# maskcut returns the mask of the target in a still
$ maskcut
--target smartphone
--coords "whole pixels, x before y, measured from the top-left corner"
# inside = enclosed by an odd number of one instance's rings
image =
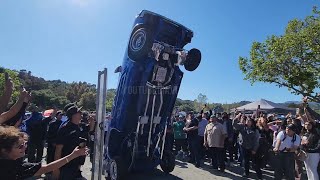
[[[80,137],[79,136],[80,143],[79,144],[79,148],[85,148],[86,146],[87,139]]]

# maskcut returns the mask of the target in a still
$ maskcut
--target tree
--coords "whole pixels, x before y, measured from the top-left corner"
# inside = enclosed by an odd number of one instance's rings
[[[107,112],[111,112],[113,105],[114,100],[116,93],[116,89],[109,89],[107,90],[106,105],[106,110]]]
[[[79,105],[83,107],[83,109],[92,111],[95,110],[96,110],[96,92],[90,91],[88,92],[84,92],[86,93],[82,94],[79,102]]]
[[[62,109],[66,104],[70,102],[65,96],[58,96],[50,89],[41,89],[43,90],[39,90],[33,91],[32,98],[31,102],[37,105],[38,106],[46,109],[49,108],[58,107],[56,108]]]
[[[197,98],[198,99],[194,100],[194,109],[198,112],[200,112],[201,108],[202,110],[203,105],[207,104],[208,100],[207,96],[201,93],[200,93]]]
[[[96,91],[95,87],[85,82],[81,82],[77,83],[78,82],[73,82],[69,87],[66,94],[67,98],[70,102],[79,102],[82,95],[83,94],[92,91]]]
[[[250,54],[250,58],[242,57],[239,58],[239,63],[241,71],[245,74],[245,80],[249,80],[253,84],[258,81],[263,82],[273,83],[280,87],[286,87],[293,93],[299,95],[308,96],[313,101],[320,102],[320,96],[318,92],[320,85],[319,77],[320,79],[320,13],[315,6],[312,15],[307,17],[303,20],[294,19],[289,22],[284,35],[277,36],[273,35],[264,42],[253,42]]]

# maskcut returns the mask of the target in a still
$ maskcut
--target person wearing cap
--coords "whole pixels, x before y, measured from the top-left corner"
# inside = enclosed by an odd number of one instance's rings
[[[274,168],[275,169],[274,174],[276,180],[281,180],[283,175],[284,174],[286,178],[290,180],[294,180],[295,178],[295,152],[298,148],[300,145],[301,140],[300,136],[295,133],[296,128],[294,124],[289,124],[286,128],[286,130],[278,133],[275,146],[273,150],[276,154],[276,158],[275,158],[277,161]]]
[[[57,135],[56,141],[55,156],[55,160],[59,159],[66,156],[72,152],[74,148],[76,148],[80,143],[80,137],[81,133],[79,125],[82,118],[81,108],[79,108],[75,105],[70,107],[66,110],[66,117],[67,115],[69,121],[60,128]],[[81,158],[79,157],[71,161],[66,165],[60,168],[60,170],[55,170],[53,173],[53,177],[54,179],[65,180],[77,179],[82,178],[81,171],[80,172]]]
[[[183,129],[185,126],[185,116],[181,115],[179,115],[179,121],[173,123],[174,140],[175,142],[175,150],[178,158],[182,153],[183,159],[187,153],[187,143],[186,138],[187,138],[186,134],[183,130]],[[181,151],[182,148],[182,152]]]
[[[217,118],[213,115],[211,115],[209,122],[205,129],[204,136],[204,147],[208,148],[209,153],[212,163],[212,168],[214,169],[218,169],[218,166],[221,172],[225,172],[224,153],[224,143],[226,136],[227,138],[227,133],[222,124],[219,123]]]
[[[63,113],[62,111],[58,111],[54,120],[49,123],[49,125],[47,135],[47,141],[48,145],[47,152],[47,164],[54,161],[55,147],[57,135],[59,128],[62,122],[61,120],[63,115]]]
[[[70,107],[75,106],[77,105],[74,103],[69,103],[64,107],[63,112],[65,115],[67,111]],[[63,126],[69,122],[69,120],[67,116],[64,116],[63,118],[62,116],[62,122],[60,126],[59,129]],[[64,119],[65,117],[65,120],[63,120]]]

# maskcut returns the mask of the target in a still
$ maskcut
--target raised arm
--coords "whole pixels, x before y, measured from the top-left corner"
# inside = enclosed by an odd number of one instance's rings
[[[315,123],[315,121],[314,117],[318,118],[316,119],[320,118],[314,115],[316,114],[317,116],[318,114],[312,110],[309,106],[306,106],[305,109],[305,114],[306,120],[311,122]]]
[[[80,156],[85,156],[87,152],[87,149],[85,148],[80,148],[76,147],[72,153],[62,158],[60,158],[57,160],[46,165],[42,165],[40,169],[34,174],[34,176],[38,176],[46,173],[49,172],[56,170],[61,167],[63,166],[72,160]]]
[[[232,124],[233,128],[235,128],[237,130],[241,130],[244,126],[244,125],[239,123],[239,119],[240,115],[239,113],[233,120]]]
[[[0,124],[2,124],[16,115],[20,110],[24,102],[28,102],[29,101],[31,96],[27,91],[23,90],[22,90],[19,97],[18,101],[8,110],[10,111],[5,112],[0,115]]]
[[[9,74],[5,73],[5,83],[4,92],[2,96],[0,98],[0,114],[4,112],[6,109],[11,97],[13,90],[13,83],[11,79],[8,75]]]

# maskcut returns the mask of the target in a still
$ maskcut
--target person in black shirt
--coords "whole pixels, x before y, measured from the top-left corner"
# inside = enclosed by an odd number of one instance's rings
[[[55,159],[60,159],[58,158],[64,157],[72,152],[72,150],[78,146],[79,146],[80,142],[81,133],[79,125],[82,117],[81,108],[79,108],[75,105],[69,108],[66,112],[66,114],[69,120],[69,122],[64,125],[59,129],[56,140]],[[53,177],[54,179],[67,180],[72,180],[80,178],[82,178],[80,169],[81,161],[80,163],[81,158],[76,158],[69,163],[58,170],[54,171],[53,173]]]
[[[26,122],[27,132],[29,136],[28,151],[28,158],[29,162],[41,162],[43,154],[44,144],[46,129],[44,126],[44,121],[42,121],[43,117],[41,113],[40,114],[39,109],[36,105],[32,104],[30,107],[31,112],[32,112],[31,116]]]
[[[21,180],[26,179],[33,176],[38,176],[56,169],[59,168],[75,158],[81,156],[86,155],[87,149],[84,148],[80,149],[77,146],[72,152],[72,153],[58,160],[46,165],[41,165],[41,163],[34,163],[24,162],[20,159],[25,156],[26,143],[27,145],[26,138],[26,134],[21,132],[16,128],[11,126],[12,127],[0,127],[0,180]]]
[[[200,143],[198,139],[198,129],[199,119],[202,118],[201,114],[198,114],[197,118],[195,118],[191,120],[187,120],[186,123],[185,128],[183,129],[187,134],[188,143],[190,150],[190,161],[188,162],[194,162],[196,167],[200,167],[200,158],[199,149]]]
[[[56,118],[55,120],[50,122],[47,134],[47,141],[48,145],[47,152],[47,163],[49,163],[53,161],[54,160],[55,148],[57,134],[60,126],[62,122],[61,120],[63,115],[62,111],[58,111],[56,114]]]
[[[82,114],[82,118],[80,124],[79,123],[80,133],[80,137],[85,138],[83,139],[87,139],[86,145],[87,143],[89,146],[89,140],[88,142],[89,136],[90,127],[89,124],[89,116],[88,112],[83,112]],[[84,165],[85,161],[85,157],[84,157],[82,158],[81,159],[79,163],[81,164],[79,165]]]

